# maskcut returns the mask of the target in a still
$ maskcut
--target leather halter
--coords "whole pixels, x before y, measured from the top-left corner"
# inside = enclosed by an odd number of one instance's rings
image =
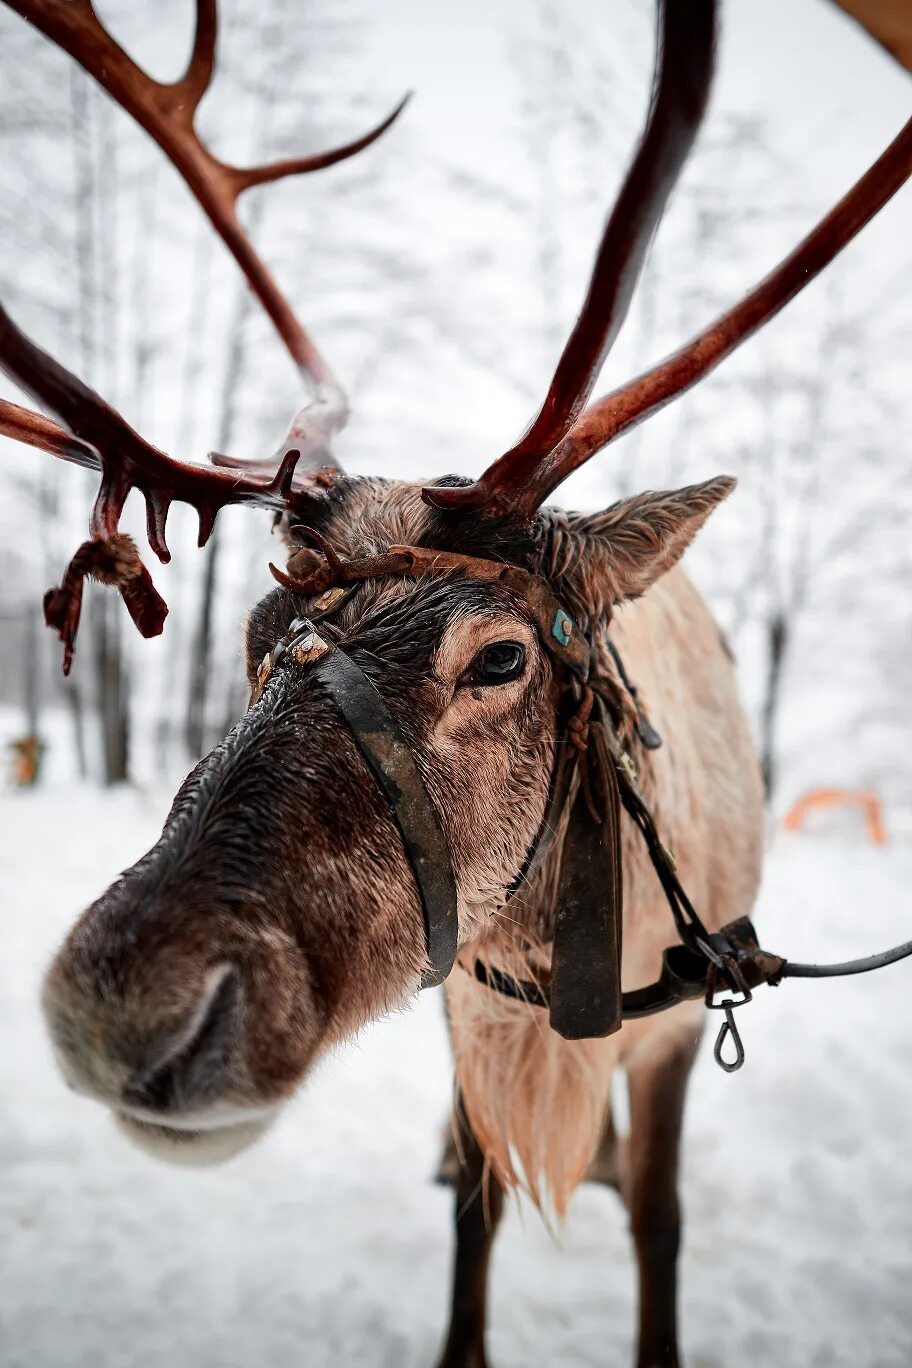
[[[297,592],[311,592],[322,585],[329,570],[348,582],[350,587],[330,586],[315,597],[315,619],[297,618],[260,666],[253,702],[258,699],[274,669],[287,657],[308,668],[339,709],[387,801],[400,832],[422,901],[426,948],[430,969],[422,979],[422,987],[442,984],[452,970],[457,953],[458,925],[456,883],[448,846],[436,810],[410,746],[374,684],[354,660],[327,637],[321,636],[316,624],[338,612],[358,581],[376,577],[377,563],[384,574],[412,576],[456,570],[472,578],[501,583],[519,593],[532,616],[542,640],[560,672],[581,681],[588,676],[590,647],[544,582],[516,566],[398,545],[373,562],[357,562],[358,577],[339,563],[318,568],[307,582],[272,572]],[[552,830],[546,818],[517,880],[538,868],[551,841]],[[552,784],[552,799],[559,801],[558,820],[567,796],[563,783]]]
[[[506,902],[540,869],[553,844],[568,805],[554,927],[551,968],[545,982],[519,980],[476,959],[475,979],[505,996],[549,1011],[551,1027],[569,1040],[605,1036],[619,1029],[624,1020],[639,1018],[702,997],[706,1006],[725,1013],[713,1054],[726,1072],[741,1068],[745,1054],[733,1015],[762,983],[776,986],[786,977],[820,978],[867,972],[912,955],[912,940],[876,956],[830,965],[800,964],[761,949],[752,922],[744,916],[714,932],[708,931],[687,896],[638,787],[633,761],[622,746],[606,699],[588,685],[592,647],[542,579],[513,565],[422,548],[394,546],[383,556],[342,563],[321,539],[325,555],[309,552],[306,579],[271,569],[290,591],[314,596],[314,618],[297,618],[261,664],[252,703],[258,700],[275,668],[289,658],[308,669],[341,712],[397,823],[421,898],[428,962],[421,987],[440,985],[452,971],[458,948],[457,889],[448,844],[414,752],[368,675],[316,625],[337,612],[360,582],[381,577],[450,572],[507,586],[521,597],[563,684],[564,712],[544,820],[507,893]],[[622,870],[619,814],[621,803],[641,833],[675,921],[680,943],[664,951],[660,978],[650,986],[621,992]],[[643,714],[616,647],[609,645],[621,682],[629,694],[643,747],[654,750],[663,742]],[[729,1036],[736,1052],[729,1060],[722,1053]]]

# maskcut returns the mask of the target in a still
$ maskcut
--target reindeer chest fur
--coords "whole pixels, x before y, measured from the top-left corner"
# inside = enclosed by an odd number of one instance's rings
[[[673,571],[643,597],[620,612],[611,630],[666,742],[658,752],[636,752],[641,784],[681,860],[682,876],[706,910],[706,923],[713,929],[752,908],[760,875],[763,838],[762,788],[756,756],[725,647],[703,601],[682,572]],[[587,1175],[603,1136],[614,1072],[631,1051],[658,1048],[653,1041],[700,1034],[700,1006],[685,1004],[657,1018],[626,1023],[620,1033],[605,1039],[570,1041],[542,1028],[540,1016],[522,1003],[493,995],[465,974],[453,976],[447,987],[448,1011],[458,1081],[474,1131],[501,1184],[521,1186],[536,1200],[562,1212],[575,1186]],[[624,988],[654,979],[672,928],[669,910],[638,832],[625,816],[622,826],[624,885]],[[520,974],[528,959],[528,944],[537,945],[539,964],[548,966],[548,945],[540,939],[553,914],[557,859],[542,871],[537,887],[515,901],[514,923],[493,925],[465,950],[466,963],[478,952]],[[702,699],[699,709],[682,706],[682,699]]]

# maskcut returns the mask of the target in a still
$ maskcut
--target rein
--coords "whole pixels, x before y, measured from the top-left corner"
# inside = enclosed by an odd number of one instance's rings
[[[707,1008],[724,1013],[713,1056],[726,1073],[740,1069],[746,1055],[734,1016],[762,983],[777,987],[784,978],[825,978],[869,972],[912,955],[912,940],[876,955],[836,964],[800,964],[762,949],[750,918],[742,917],[711,933],[689,900],[638,785],[635,764],[623,746],[607,699],[588,682],[593,647],[540,577],[510,564],[414,547],[393,546],[383,555],[343,563],[327,543],[309,530],[323,554],[304,547],[289,560],[288,574],[271,565],[273,575],[288,591],[313,597],[314,616],[297,618],[260,665],[251,703],[258,700],[274,670],[289,659],[308,669],[339,709],[399,828],[421,899],[429,970],[422,977],[421,987],[441,985],[453,970],[458,950],[457,888],[448,843],[414,751],[368,676],[340,646],[319,632],[319,624],[339,611],[359,583],[376,578],[450,572],[506,586],[521,598],[563,685],[559,738],[544,816],[527,855],[506,893],[504,906],[541,867],[564,824],[550,971],[542,982],[515,978],[476,959],[474,979],[502,995],[549,1012],[550,1026],[567,1039],[602,1037],[619,1030],[622,1024],[702,997]],[[622,806],[639,830],[672,913],[680,942],[664,950],[660,977],[650,985],[626,992],[621,991],[622,901],[620,810]],[[638,735],[647,751],[661,747],[662,739],[646,718],[615,646],[608,643],[621,683],[629,697]],[[735,1053],[727,1059],[724,1052],[729,1037]]]

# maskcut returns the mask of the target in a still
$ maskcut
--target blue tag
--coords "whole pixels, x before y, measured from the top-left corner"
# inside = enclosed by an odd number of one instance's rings
[[[573,622],[569,615],[562,609],[557,609],[551,628],[551,635],[557,640],[559,644],[565,647],[569,645],[573,629]]]

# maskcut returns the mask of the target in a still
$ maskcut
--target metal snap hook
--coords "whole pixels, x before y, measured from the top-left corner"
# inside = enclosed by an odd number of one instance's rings
[[[735,1004],[732,1000],[728,999],[717,1005],[724,1011],[725,1019],[718,1033],[714,1048],[714,1057],[718,1065],[727,1073],[735,1072],[741,1068],[745,1060],[744,1046],[735,1022],[733,1010]],[[733,1059],[727,1061],[723,1056],[723,1050],[726,1040],[730,1034],[736,1051]]]

